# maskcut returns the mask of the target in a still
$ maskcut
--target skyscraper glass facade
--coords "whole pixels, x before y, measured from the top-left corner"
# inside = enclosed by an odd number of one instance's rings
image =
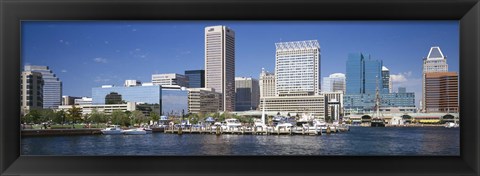
[[[241,111],[254,110],[257,108],[259,101],[259,84],[258,80],[251,78],[241,77],[237,77],[235,78],[236,84],[235,82],[236,88],[236,111]]]
[[[161,85],[155,85],[151,86],[146,86],[124,87],[108,87],[104,88],[98,87],[96,88],[92,88],[92,104],[106,104],[105,100],[106,96],[113,92],[115,92],[121,95],[123,101],[130,102],[135,102],[139,103],[140,102],[152,104],[160,104],[161,98]]]
[[[163,116],[164,115],[170,115],[179,116],[183,114],[187,114],[188,112],[188,91],[184,89],[162,89],[162,98],[161,100],[162,104],[161,108]]]
[[[381,71],[382,65],[382,61],[367,59],[369,60],[364,60],[364,91],[361,93],[375,93],[377,88],[380,90],[382,89],[382,76]]]
[[[413,92],[409,92],[407,93],[390,93],[380,94],[380,107],[415,107],[415,96]],[[344,96],[344,109],[360,109],[364,111],[373,111],[375,106],[375,94],[348,94]]]
[[[41,73],[44,84],[43,87],[43,108],[45,109],[50,108],[57,108],[61,105],[62,99],[62,83],[58,77],[50,70],[48,66],[40,66],[28,65],[23,69],[26,71],[31,71]]]
[[[358,54],[350,54],[347,60],[346,65],[347,70],[346,73],[346,93],[344,97],[344,109],[347,110],[373,111],[375,106],[375,95],[377,88],[380,94],[380,107],[415,107],[415,96],[413,92],[390,93],[390,77],[389,70],[383,67],[383,62],[380,60],[372,60],[369,55],[367,60],[362,53]]]
[[[201,88],[205,87],[205,71],[203,70],[186,70],[185,73],[185,75],[188,79],[188,88]]]
[[[391,87],[390,77],[390,73],[389,69],[384,66],[382,68],[382,85],[381,89],[382,93],[391,93],[391,89],[390,85]]]
[[[363,89],[363,62],[364,58],[363,54],[357,53],[352,53],[348,55],[348,58],[346,64],[346,94],[355,94],[362,93]]]

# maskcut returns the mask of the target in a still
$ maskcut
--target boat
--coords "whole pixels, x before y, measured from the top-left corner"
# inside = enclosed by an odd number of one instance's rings
[[[329,131],[328,129],[330,128],[330,131],[336,132],[337,130],[337,126],[333,125],[329,125],[324,121],[318,120],[320,119],[316,119],[314,120],[313,121],[313,126],[317,128],[314,129],[319,129],[323,132],[321,133],[327,133]]]
[[[453,122],[449,122],[445,124],[445,128],[458,128],[459,126],[459,124]]]
[[[123,130],[123,134],[128,135],[144,135],[148,133],[144,130],[142,129],[144,128],[135,128],[133,129]]]
[[[116,135],[123,134],[123,130],[121,129],[119,125],[112,125],[108,127],[102,130],[101,129],[102,134],[109,135]]]
[[[227,129],[233,129],[242,127],[242,125],[239,121],[238,119],[230,118],[231,119],[226,119],[225,121],[225,125],[223,125],[227,127]]]
[[[373,118],[371,122],[371,127],[385,127],[385,123],[383,119],[377,118]]]
[[[149,134],[153,133],[153,130],[149,127],[151,126],[146,125],[141,128],[139,129],[142,129],[146,131],[148,135]]]

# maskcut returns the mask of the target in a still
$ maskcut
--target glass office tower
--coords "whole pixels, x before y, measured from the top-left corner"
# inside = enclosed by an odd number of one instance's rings
[[[188,88],[204,88],[205,86],[205,71],[203,70],[186,70],[184,75],[188,78]]]

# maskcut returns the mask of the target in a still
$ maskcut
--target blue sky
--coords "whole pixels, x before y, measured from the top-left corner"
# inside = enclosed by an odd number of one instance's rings
[[[349,52],[360,52],[371,55],[373,59],[383,60],[384,65],[389,68],[395,79],[393,83],[394,90],[400,86],[407,87],[407,91],[415,91],[417,103],[421,98],[421,83],[422,59],[426,57],[431,46],[439,46],[447,57],[450,71],[459,71],[459,30],[458,21],[313,21],[165,21],[58,21],[54,22],[36,21],[22,22],[22,65],[48,65],[63,82],[63,94],[73,96],[91,96],[91,88],[107,84],[122,85],[125,79],[135,79],[145,82],[151,82],[151,73],[178,73],[183,74],[185,70],[204,68],[204,27],[215,25],[226,25],[236,32],[236,76],[244,76],[258,78],[261,68],[274,72],[275,56],[275,42],[307,40],[318,40],[321,48],[321,76],[325,77],[333,73],[345,73],[345,63]]]

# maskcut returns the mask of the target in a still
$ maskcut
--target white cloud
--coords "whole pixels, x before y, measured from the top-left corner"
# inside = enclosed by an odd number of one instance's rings
[[[64,69],[61,70],[62,73],[66,73],[68,71]]]
[[[408,77],[410,77],[412,75],[412,71],[407,71],[409,72],[404,72],[403,74]]]
[[[401,73],[396,75],[394,74],[390,75],[391,79],[393,83],[400,83],[408,81],[406,77]]]
[[[109,44],[109,41],[104,41],[105,44]]]
[[[93,62],[102,63],[107,63],[107,59],[105,58],[98,57],[93,59],[95,61]]]
[[[62,44],[68,45],[71,43],[68,41],[66,41],[62,39],[58,41]]]
[[[129,52],[131,56],[135,57],[133,58],[137,58],[146,59],[148,57],[149,53],[150,52],[143,51],[142,49],[138,48],[135,49]]]

